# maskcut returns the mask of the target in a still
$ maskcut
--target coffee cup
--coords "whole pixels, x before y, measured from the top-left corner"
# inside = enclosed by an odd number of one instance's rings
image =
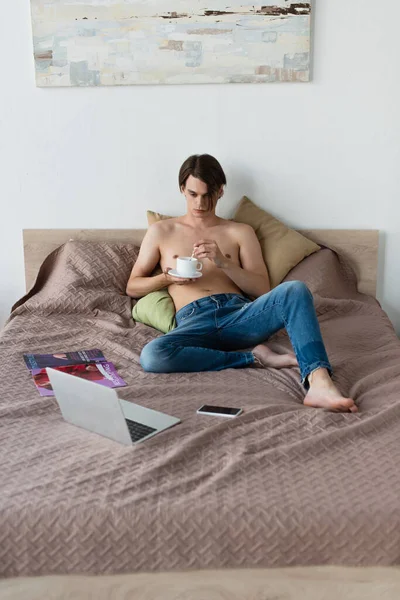
[[[191,257],[178,257],[176,261],[176,269],[179,275],[189,278],[195,276],[198,272],[202,270],[203,264],[195,258]]]

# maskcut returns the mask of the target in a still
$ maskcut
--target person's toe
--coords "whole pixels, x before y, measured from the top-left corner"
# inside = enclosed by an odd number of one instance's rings
[[[354,412],[358,412],[358,409],[354,402],[351,398],[345,398],[339,402],[339,407],[343,410]]]

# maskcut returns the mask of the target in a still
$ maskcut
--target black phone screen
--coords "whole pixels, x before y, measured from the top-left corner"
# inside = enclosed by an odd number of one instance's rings
[[[238,413],[240,410],[239,408],[225,407],[213,406],[209,405],[205,405],[200,408],[198,412],[204,412],[216,414],[230,415],[234,415]]]

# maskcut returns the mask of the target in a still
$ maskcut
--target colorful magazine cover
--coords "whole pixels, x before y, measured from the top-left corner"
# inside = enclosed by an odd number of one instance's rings
[[[113,364],[109,362],[92,362],[89,363],[51,367],[57,370],[91,381],[110,388],[121,387],[126,386],[126,382],[119,376]],[[41,396],[55,396],[49,380],[46,370],[44,369],[32,369],[31,372],[36,386]]]
[[[30,370],[37,369],[42,369],[48,367],[54,367],[71,365],[75,365],[94,362],[107,362],[101,350],[97,349],[93,349],[89,350],[86,350],[70,352],[57,352],[53,354],[23,354],[26,365]]]

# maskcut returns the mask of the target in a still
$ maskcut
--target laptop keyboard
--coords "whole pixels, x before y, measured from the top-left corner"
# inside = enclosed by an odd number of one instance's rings
[[[132,441],[136,442],[150,434],[156,431],[156,429],[134,421],[132,420],[126,419],[126,421]]]

